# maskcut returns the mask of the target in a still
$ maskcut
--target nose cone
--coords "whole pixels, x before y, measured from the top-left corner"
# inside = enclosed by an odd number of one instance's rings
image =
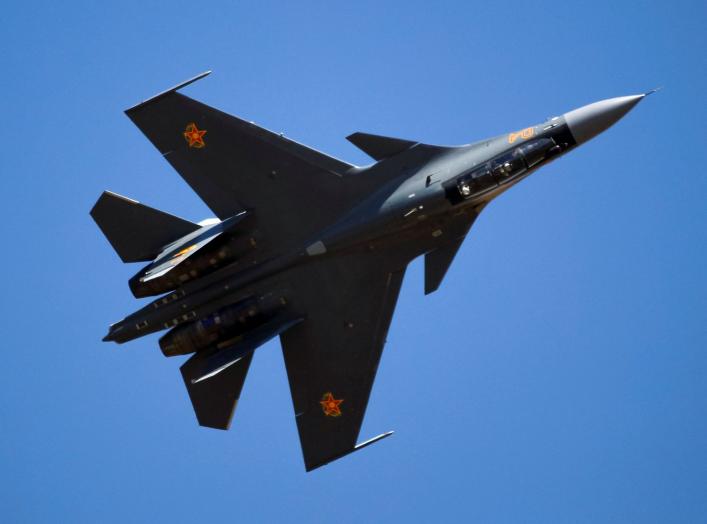
[[[644,98],[645,94],[612,98],[593,103],[568,112],[564,117],[569,128],[578,145],[584,143],[607,129],[619,120]]]

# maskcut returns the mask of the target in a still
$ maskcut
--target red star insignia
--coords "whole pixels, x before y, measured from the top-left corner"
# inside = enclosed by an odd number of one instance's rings
[[[200,148],[205,147],[205,142],[203,136],[208,132],[205,130],[199,130],[195,123],[189,123],[183,133],[184,138],[187,140],[189,147]]]
[[[320,403],[322,407],[323,411],[326,416],[337,417],[341,416],[342,412],[339,406],[344,400],[342,399],[335,399],[331,391],[324,394]]]

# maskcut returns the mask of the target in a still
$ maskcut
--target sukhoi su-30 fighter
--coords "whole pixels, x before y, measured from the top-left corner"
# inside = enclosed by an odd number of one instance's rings
[[[602,100],[529,127],[465,146],[445,147],[358,132],[346,138],[376,161],[367,167],[354,166],[184,96],[177,91],[209,73],[204,73],[127,110],[126,114],[218,217],[196,224],[110,192],[103,193],[90,213],[124,262],[148,262],[128,283],[136,298],[158,296],[146,306],[111,326],[104,340],[122,343],[166,329],[158,344],[165,356],[191,355],[180,370],[200,425],[227,430],[255,350],[269,339],[280,336],[306,470],[312,470],[388,436],[390,432],[358,444],[358,435],[407,264],[424,254],[424,287],[426,295],[437,290],[465,237],[480,212],[493,199],[541,167],[608,129],[649,93]]]

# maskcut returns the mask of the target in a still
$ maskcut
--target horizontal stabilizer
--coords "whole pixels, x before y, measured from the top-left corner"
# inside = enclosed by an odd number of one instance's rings
[[[348,136],[347,139],[356,146],[377,161],[396,155],[410,148],[418,143],[413,141],[358,132]]]
[[[204,352],[193,355],[180,369],[181,373],[192,403],[198,422],[202,426],[225,430],[229,428],[236,405],[241,393],[244,382],[252,359],[253,353],[246,355],[219,375],[208,381],[194,383],[193,380],[198,374],[204,358]]]
[[[92,217],[120,257],[123,262],[136,262],[153,260],[162,250],[166,245],[198,229],[198,225],[170,214],[144,205],[136,201],[111,192],[106,191],[100,197],[90,212]]]

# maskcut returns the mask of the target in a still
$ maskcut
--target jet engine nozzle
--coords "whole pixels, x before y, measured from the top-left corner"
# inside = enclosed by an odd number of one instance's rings
[[[647,95],[645,94],[619,97],[603,100],[581,107],[563,115],[573,137],[578,145],[588,141],[613,125],[625,115]]]

